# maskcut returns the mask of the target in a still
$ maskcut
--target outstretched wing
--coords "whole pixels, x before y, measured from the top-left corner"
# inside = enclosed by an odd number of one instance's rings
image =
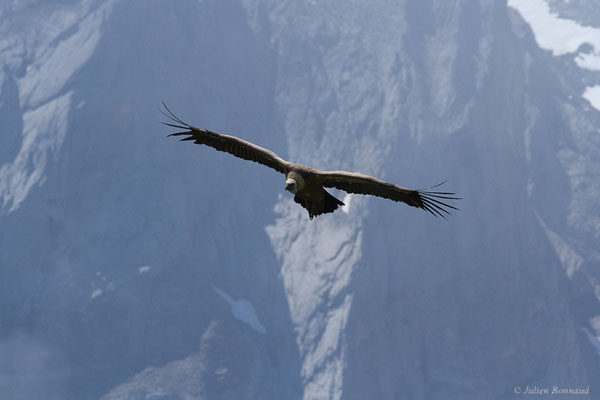
[[[437,192],[408,189],[382,181],[371,176],[343,171],[319,171],[318,174],[324,187],[332,187],[350,193],[372,195],[393,200],[399,202],[403,202],[411,206],[420,208],[425,210],[436,216],[440,216],[446,219],[446,215],[450,215],[449,209],[457,210],[457,208],[444,202],[448,200],[460,200],[454,193],[444,192]],[[429,189],[432,189],[444,183],[443,182]]]
[[[163,101],[164,110],[159,111],[173,122],[163,122],[164,125],[184,130],[184,131],[173,133],[167,136],[185,136],[180,141],[193,141],[197,144],[201,144],[209,146],[217,150],[226,152],[243,159],[259,163],[274,169],[279,172],[285,174],[289,163],[270,150],[233,136],[221,134],[204,129],[200,129],[184,122],[172,113]]]

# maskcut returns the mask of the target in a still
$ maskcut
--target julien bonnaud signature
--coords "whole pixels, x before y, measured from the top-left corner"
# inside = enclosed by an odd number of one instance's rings
[[[570,388],[564,387],[554,386],[550,387],[546,387],[530,386],[528,385],[524,387],[520,386],[514,386],[514,394],[533,395],[589,395],[589,386],[585,387]]]

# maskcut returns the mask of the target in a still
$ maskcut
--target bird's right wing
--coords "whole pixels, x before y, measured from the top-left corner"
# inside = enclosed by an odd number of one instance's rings
[[[408,189],[389,183],[380,180],[367,175],[343,171],[319,171],[318,176],[324,187],[332,187],[350,193],[378,196],[399,202],[403,202],[411,206],[423,209],[429,212],[435,216],[440,216],[445,218],[445,215],[450,215],[449,209],[457,210],[457,208],[445,202],[449,200],[459,200],[454,193],[444,192],[434,192],[427,190],[418,190]],[[432,189],[444,183],[442,183],[432,187]]]
[[[219,151],[226,152],[243,159],[259,163],[274,169],[281,173],[286,174],[289,163],[270,150],[233,136],[221,134],[189,125],[174,115],[163,101],[164,111],[160,109],[161,113],[170,119],[172,123],[163,122],[164,125],[184,130],[184,131],[173,133],[167,136],[186,136],[180,141],[193,141],[197,144],[201,144],[209,146]]]

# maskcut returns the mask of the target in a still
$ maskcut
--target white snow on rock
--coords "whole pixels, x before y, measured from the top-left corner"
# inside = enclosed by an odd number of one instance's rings
[[[282,214],[275,224],[266,228],[274,249],[282,264],[282,277],[290,308],[290,314],[297,336],[297,342],[302,360],[302,375],[305,382],[304,398],[324,398],[337,399],[341,398],[343,380],[344,352],[342,337],[352,303],[352,295],[346,291],[350,284],[353,267],[361,257],[362,234],[357,223],[346,218],[337,218],[333,216],[322,216],[317,220],[309,221],[304,210],[297,208],[293,201],[278,204],[276,211]]]
[[[0,204],[2,209],[8,209],[8,213],[15,211],[26,197],[34,185],[43,183],[44,172],[50,156],[58,152],[66,136],[68,119],[68,113],[70,108],[72,91],[33,110],[25,112],[23,116],[23,135],[21,147],[13,162],[5,164],[0,167]]]
[[[600,71],[600,55],[596,54],[584,53],[580,53],[575,59],[575,61],[580,68],[596,71]]]
[[[56,15],[57,23],[63,28],[61,34],[68,29],[76,28],[76,32],[53,46],[38,48],[34,59],[26,68],[26,73],[18,82],[21,108],[35,107],[58,93],[72,76],[80,69],[91,56],[101,36],[100,28],[114,2],[110,1],[86,15],[88,11],[85,6],[82,11],[83,16],[75,15],[71,12]]]
[[[149,272],[151,268],[150,266],[143,266],[138,268],[138,272],[139,274],[143,274]]]
[[[233,317],[245,323],[258,332],[264,334],[266,333],[266,329],[260,322],[253,306],[248,300],[242,298],[238,300],[233,300],[232,297],[217,287],[213,285],[214,290],[230,305]]]
[[[567,54],[576,53],[574,60],[579,67],[587,70],[600,71],[600,28],[579,25],[576,21],[563,18],[552,12],[546,0],[508,0],[507,5],[517,11],[530,26],[534,34],[537,43],[541,48],[552,52],[553,56],[561,56]],[[600,91],[597,86],[586,88],[582,97],[590,102],[595,109],[600,110]],[[579,52],[580,47],[585,44],[592,46],[592,53]]]
[[[600,110],[600,85],[596,85],[598,86],[587,87],[584,92],[582,96],[585,99],[589,101],[592,106],[596,109]]]
[[[23,126],[21,147],[13,161],[0,166],[0,211],[9,213],[16,211],[35,185],[43,183],[45,170],[51,155],[57,154],[66,136],[69,113],[73,91],[66,91],[65,85],[92,55],[101,35],[101,26],[116,0],[110,0],[97,7],[93,1],[85,1],[72,7],[57,7],[43,15],[32,14],[22,21],[6,21],[0,25],[0,34],[10,28],[5,25],[20,23],[24,26],[20,34],[4,35],[0,40],[0,48],[4,57],[4,65],[15,70],[23,68],[26,74],[16,80],[19,98],[19,105],[23,113]],[[5,78],[4,71],[0,77],[0,85]]]
[[[587,43],[593,47],[596,56],[600,56],[600,29],[581,25],[572,20],[561,18],[556,14],[552,12],[546,0],[508,0],[507,5],[516,10],[531,27],[535,36],[536,41],[539,46],[544,49],[552,52],[554,56],[558,56],[571,53],[576,52],[580,46]]]

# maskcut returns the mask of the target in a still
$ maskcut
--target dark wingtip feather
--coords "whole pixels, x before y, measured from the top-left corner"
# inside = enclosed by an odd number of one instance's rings
[[[162,101],[162,104],[166,112],[162,110],[158,109],[161,113],[172,121],[188,127],[190,126],[184,122],[174,114],[164,101]]]
[[[161,122],[168,126],[175,127],[179,129],[192,129],[193,127],[183,121],[173,113],[171,109],[170,109],[163,100],[162,103],[164,110],[159,108],[158,109],[161,114],[169,119],[172,123],[166,122]]]
[[[419,190],[418,192],[420,196],[422,207],[424,209],[437,217],[439,216],[447,220],[446,215],[452,215],[451,210],[460,210],[457,207],[447,203],[446,200],[461,200],[461,198],[456,196],[456,194],[451,192],[445,192],[429,191],[432,189],[440,186],[447,182],[447,180],[425,190]]]
[[[168,118],[170,122],[161,122],[163,125],[174,128],[179,129],[185,131],[180,131],[172,133],[167,135],[167,137],[176,136],[180,136],[187,135],[187,137],[181,139],[181,141],[188,141],[195,140],[194,132],[198,129],[184,122],[178,117],[174,114],[164,101],[162,101],[163,109],[158,108],[162,115]]]
[[[446,183],[448,181],[446,180],[442,182],[427,189],[428,190],[433,189],[442,185]]]
[[[163,125],[179,129],[190,129],[186,126],[183,126],[175,124],[165,122],[161,122]]]

